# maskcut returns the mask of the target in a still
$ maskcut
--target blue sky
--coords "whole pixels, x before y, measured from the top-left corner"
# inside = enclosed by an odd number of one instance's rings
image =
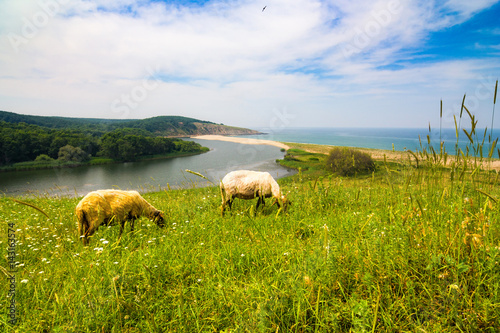
[[[278,130],[285,127],[426,127],[439,125],[439,104],[443,100],[443,127],[454,127],[453,116],[459,114],[463,94],[467,94],[466,104],[484,126],[490,126],[495,82],[500,75],[500,0],[415,1],[411,0],[323,0],[211,1],[83,0],[1,0],[0,5],[0,109],[24,114],[100,118],[144,118],[162,115],[180,115],[237,126]],[[500,116],[494,126],[500,128]]]

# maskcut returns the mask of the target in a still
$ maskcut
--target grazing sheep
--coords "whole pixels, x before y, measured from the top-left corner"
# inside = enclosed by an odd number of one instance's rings
[[[256,208],[258,208],[261,203],[265,205],[264,198],[274,197],[277,205],[285,209],[290,202],[282,195],[278,184],[268,172],[261,172],[245,170],[239,170],[228,173],[222,180],[220,185],[222,198],[222,213],[223,215],[226,205],[231,209],[234,198],[246,199],[253,199],[257,197],[258,199]]]
[[[120,238],[124,228],[125,221],[130,219],[131,231],[134,230],[134,221],[141,216],[145,216],[152,220],[160,227],[164,227],[164,218],[163,213],[152,206],[136,191],[106,190],[98,190],[87,194],[79,203],[76,207],[75,211],[78,219],[78,227],[80,235],[83,240],[84,245],[88,245],[89,242],[88,237],[92,236],[97,230],[100,225],[113,225],[120,222]]]

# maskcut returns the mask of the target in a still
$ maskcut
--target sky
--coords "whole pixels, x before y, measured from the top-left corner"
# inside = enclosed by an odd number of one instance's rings
[[[287,127],[397,127],[401,128],[454,127],[454,117],[459,117],[462,100],[466,93],[465,104],[483,127],[500,127],[500,115],[493,117],[495,83],[500,74],[500,0],[250,0],[163,1],[155,0],[0,0],[0,110],[32,115],[122,119],[140,119],[163,115],[178,115],[235,126],[280,130]]]

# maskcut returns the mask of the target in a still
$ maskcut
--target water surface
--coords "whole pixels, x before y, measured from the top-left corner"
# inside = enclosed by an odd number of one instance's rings
[[[249,169],[259,171],[268,171],[276,178],[291,175],[294,171],[282,167],[274,161],[283,158],[284,153],[277,147],[261,145],[248,145],[219,141],[189,139],[211,149],[208,153],[197,155],[146,161],[89,166],[70,168],[60,168],[29,171],[7,172],[0,173],[0,191],[9,196],[36,195],[61,195],[80,196],[97,189],[116,188],[126,190],[138,190],[142,192],[166,189],[185,188],[210,185],[208,181],[185,171],[187,169],[203,174],[217,185],[225,174],[230,171],[240,169]]]

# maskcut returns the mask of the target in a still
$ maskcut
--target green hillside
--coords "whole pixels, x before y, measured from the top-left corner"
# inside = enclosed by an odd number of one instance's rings
[[[254,134],[258,132],[252,130],[216,124],[211,122],[180,116],[161,116],[144,119],[129,119],[125,120],[84,118],[54,117],[23,115],[4,111],[0,111],[0,166],[9,169],[28,169],[42,167],[58,166],[83,162],[100,163],[104,160],[109,159],[116,161],[134,161],[142,158],[163,155],[197,153],[205,151],[198,143],[177,139],[183,137],[206,134]],[[20,165],[15,163],[29,163]]]
[[[66,129],[83,128],[89,130],[110,131],[121,128],[138,128],[146,130],[150,132],[159,134],[178,133],[195,134],[196,128],[195,123],[199,123],[214,124],[211,122],[180,116],[161,116],[144,119],[109,119],[87,118],[56,117],[54,116],[39,116],[25,115],[4,111],[0,111],[0,120],[9,123],[23,123],[40,126],[53,129]]]
[[[68,166],[87,164],[129,161],[134,161],[139,159],[162,156],[183,155],[193,153],[198,153],[208,150],[197,143],[166,137],[169,136],[186,136],[196,132],[195,124],[201,121],[196,119],[174,116],[157,117],[143,120],[122,120],[52,117],[31,116],[2,111],[0,111],[0,165],[3,170],[14,170]]]

